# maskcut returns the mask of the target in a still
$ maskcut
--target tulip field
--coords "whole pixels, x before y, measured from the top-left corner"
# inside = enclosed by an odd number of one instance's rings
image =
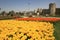
[[[58,37],[58,40],[59,40],[58,36],[55,32],[55,30],[58,34],[57,29],[58,31],[57,26],[58,25],[60,25],[55,22],[60,21],[59,17],[58,19],[56,18],[51,19],[47,18],[43,19],[45,18],[18,18],[16,19],[12,19],[4,20],[0,20],[0,40],[57,40]],[[53,21],[53,19],[54,19],[54,20]],[[57,25],[56,26],[56,24],[57,24]],[[57,35],[57,36],[56,37],[56,35]]]

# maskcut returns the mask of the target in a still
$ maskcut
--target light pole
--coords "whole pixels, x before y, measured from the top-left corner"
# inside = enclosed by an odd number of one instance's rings
[[[27,6],[28,6],[27,10],[29,11],[30,10],[30,6],[31,4],[29,0],[28,1]]]
[[[1,11],[1,7],[0,9]]]

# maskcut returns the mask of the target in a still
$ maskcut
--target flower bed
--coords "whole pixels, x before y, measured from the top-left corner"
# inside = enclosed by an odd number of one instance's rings
[[[56,25],[56,23],[57,21],[60,21],[60,18],[17,18],[12,20],[0,20],[0,40],[55,40],[56,39],[54,35],[54,29],[56,32],[58,32],[57,29],[58,26],[54,28],[54,25]],[[49,23],[52,22],[52,23]],[[54,23],[54,24],[53,24]],[[56,35],[56,34],[55,34]],[[59,39],[58,40],[59,40]]]
[[[11,20],[0,20],[0,40],[55,40],[55,37],[53,36],[54,30],[53,24],[49,22],[45,22],[33,21],[25,21]]]
[[[37,21],[48,21],[53,22],[60,21],[60,18],[15,18],[18,20],[26,20]]]

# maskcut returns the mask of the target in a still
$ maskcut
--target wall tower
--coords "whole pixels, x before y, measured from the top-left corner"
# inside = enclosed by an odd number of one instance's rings
[[[54,3],[50,3],[49,6],[50,15],[53,16],[55,16],[56,8],[56,4]]]

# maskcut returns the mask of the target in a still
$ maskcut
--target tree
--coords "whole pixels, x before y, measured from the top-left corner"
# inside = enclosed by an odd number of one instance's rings
[[[15,15],[15,13],[12,9],[12,11],[9,11],[8,15],[13,16]]]
[[[7,13],[4,11],[2,11],[1,14],[3,16],[7,16]]]

